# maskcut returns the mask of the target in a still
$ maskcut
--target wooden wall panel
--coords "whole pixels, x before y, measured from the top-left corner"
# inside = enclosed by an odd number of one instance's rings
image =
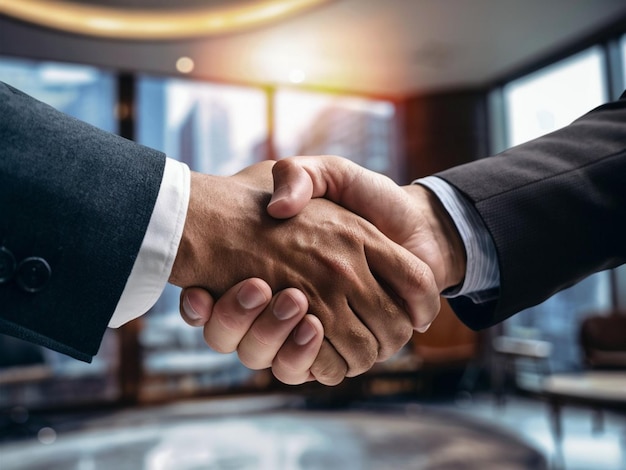
[[[415,178],[428,175],[456,165],[468,162],[487,155],[488,142],[486,106],[486,96],[484,92],[472,91],[459,91],[420,96],[406,99],[400,105],[400,153],[404,157],[406,172],[400,183],[405,184]]]

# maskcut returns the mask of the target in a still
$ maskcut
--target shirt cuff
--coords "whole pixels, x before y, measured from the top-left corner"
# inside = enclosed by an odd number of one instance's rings
[[[168,281],[182,235],[188,206],[190,189],[190,172],[188,166],[167,157],[161,185],[146,233],[124,290],[108,326],[116,328],[144,314],[156,303]]]
[[[465,277],[462,284],[447,290],[441,293],[446,297],[469,296],[476,304],[495,298],[499,287],[499,270],[497,254],[492,238],[476,210],[469,201],[452,186],[444,180],[435,176],[430,176],[413,181],[413,183],[422,185],[428,188],[437,196],[453,220],[465,246],[467,260]]]

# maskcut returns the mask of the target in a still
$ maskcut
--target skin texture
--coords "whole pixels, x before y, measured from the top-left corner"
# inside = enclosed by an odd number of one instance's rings
[[[278,218],[289,218],[300,212],[309,202],[312,197],[328,198],[365,217],[388,236],[428,263],[432,268],[439,291],[461,283],[465,272],[466,259],[462,241],[451,219],[436,197],[425,188],[418,185],[400,187],[384,176],[367,170],[341,157],[325,156],[321,157],[294,157],[279,161],[273,168],[275,190],[268,208],[270,214]],[[314,330],[314,337],[303,346],[295,341],[297,330],[285,337],[287,327],[274,329],[264,336],[265,343],[241,339],[253,336],[256,329],[254,318],[249,318],[247,324],[223,334],[230,336],[232,350],[249,354],[248,350],[264,355],[265,361],[257,366],[272,367],[273,374],[283,382],[293,384],[315,379],[306,365],[312,364],[323,330]],[[227,314],[255,316],[255,312],[250,312],[239,302],[230,302],[228,313],[219,307],[212,310],[208,306],[213,301],[208,293],[200,289],[182,291],[181,300],[190,296],[199,304],[198,309],[206,325],[209,318],[216,319]],[[270,287],[259,279],[247,280],[265,288],[268,296],[262,302],[264,309],[262,315],[272,315],[269,303]],[[420,329],[424,332],[434,319],[438,308]],[[301,303],[297,318],[303,317],[306,307]],[[181,315],[186,316],[185,310],[181,305]],[[284,292],[278,292],[274,298],[282,296]],[[209,322],[205,330],[213,328]]]
[[[265,280],[274,293],[294,286],[308,299],[309,311],[320,319],[326,337],[311,367],[311,375],[326,384],[338,383],[345,376],[357,375],[369,369],[376,361],[388,358],[408,341],[413,329],[425,326],[439,307],[438,293],[431,269],[402,247],[392,242],[369,222],[325,199],[312,200],[297,216],[280,221],[268,216],[265,208],[271,196],[273,162],[262,162],[231,177],[219,177],[192,173],[188,214],[178,252],[169,282],[182,287],[200,286],[217,298],[243,279],[255,277]],[[224,315],[216,328],[216,322],[208,322],[205,328],[206,341],[224,352],[232,347],[232,341],[223,339],[231,331],[241,329],[242,324]],[[256,341],[263,344],[273,344],[277,340],[264,338]],[[255,329],[257,336],[268,327]]]
[[[225,353],[236,351],[242,363],[252,369],[262,369],[271,368],[275,377],[284,383],[294,385],[317,379],[310,371],[320,349],[325,335],[320,319],[308,313],[308,300],[299,290],[291,288],[279,292],[272,297],[271,287],[264,281],[255,277],[241,282],[230,289],[215,302],[208,292],[200,288],[187,288],[181,294],[180,316],[190,325],[205,328],[207,344],[214,349]]]
[[[268,213],[277,218],[289,218],[300,212],[312,198],[326,198],[363,217],[376,226],[380,231],[427,263],[433,271],[439,292],[460,283],[464,277],[466,261],[463,243],[451,219],[437,198],[423,186],[417,185],[399,186],[387,177],[364,168],[346,159],[334,156],[294,157],[278,161],[273,169],[275,191],[268,207]]]

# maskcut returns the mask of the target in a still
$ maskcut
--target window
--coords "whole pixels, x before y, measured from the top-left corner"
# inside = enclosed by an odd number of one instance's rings
[[[623,35],[620,41],[620,56],[622,75],[622,84],[626,84],[626,35]]]
[[[141,76],[137,82],[137,139],[139,143],[165,152],[167,156],[185,162],[192,170],[219,175],[230,175],[252,164],[267,159],[267,95],[260,89],[203,83],[186,80]],[[225,355],[211,351],[205,344],[201,329],[190,328],[181,319],[179,313],[180,289],[168,284],[158,302],[145,317],[140,337],[146,378],[142,383],[142,396],[149,399],[200,391],[220,389],[245,382],[254,374],[240,363],[235,354]]]
[[[621,82],[618,84],[622,86],[618,91],[619,95],[615,97],[618,98],[622,93],[626,91],[624,88],[626,88],[626,34],[620,38],[618,49],[619,49],[618,56],[619,65],[618,69],[621,73]]]
[[[614,277],[617,288],[617,301],[620,308],[626,309],[626,265],[622,265],[614,270],[615,279]],[[621,65],[622,79],[621,83],[623,87],[626,83],[626,35],[621,36],[620,45],[620,59]],[[620,95],[626,91],[623,89],[619,91]]]
[[[265,159],[267,154],[267,97],[263,91],[253,88],[210,84],[178,79],[167,79],[143,76],[138,79],[138,141],[143,144],[164,151],[168,156],[186,162],[192,170],[211,174],[230,175],[251,164]]]
[[[343,156],[369,169],[392,176],[396,170],[394,142],[395,116],[395,106],[389,101],[282,89],[275,93],[275,141],[277,156],[281,158],[296,155],[313,155],[330,154]]]
[[[115,116],[116,93],[116,80],[114,75],[90,66],[74,65],[52,62],[37,62],[18,59],[0,58],[0,80],[52,106],[60,111],[87,122],[106,131],[116,132],[117,128]]]
[[[608,100],[602,65],[602,50],[598,47],[594,47],[577,55],[547,67],[537,72],[509,83],[504,87],[505,107],[507,127],[508,146],[514,146],[567,125],[580,116]]]

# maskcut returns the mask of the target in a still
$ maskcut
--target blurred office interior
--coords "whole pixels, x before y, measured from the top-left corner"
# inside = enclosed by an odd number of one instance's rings
[[[228,176],[255,162],[295,155],[336,154],[406,184],[418,177],[490,155],[562,127],[598,105],[618,98],[626,87],[626,4],[621,0],[441,0],[219,1],[99,0],[77,1],[1,0],[0,5],[0,80],[91,124],[162,151],[201,172]],[[333,388],[313,383],[285,387],[268,372],[247,370],[234,354],[222,355],[207,348],[200,329],[188,327],[178,314],[179,289],[168,286],[155,306],[144,316],[106,334],[99,353],[90,365],[8,336],[0,336],[0,467],[5,469],[66,468],[226,469],[401,468],[525,468],[626,469],[626,268],[601,272],[490,329],[475,333],[462,324],[444,301],[439,317],[426,334],[417,333],[402,351],[362,376],[348,379]],[[587,396],[569,401],[568,394],[546,388],[546,380],[607,370],[610,376],[598,375],[619,389],[607,400]],[[591,360],[583,329],[590,324],[621,333],[623,348],[608,365]],[[151,29],[147,23],[165,18],[179,28]],[[192,21],[204,15],[215,20],[202,27]],[[427,440],[428,428],[441,439]],[[380,436],[364,433],[371,426]]]

